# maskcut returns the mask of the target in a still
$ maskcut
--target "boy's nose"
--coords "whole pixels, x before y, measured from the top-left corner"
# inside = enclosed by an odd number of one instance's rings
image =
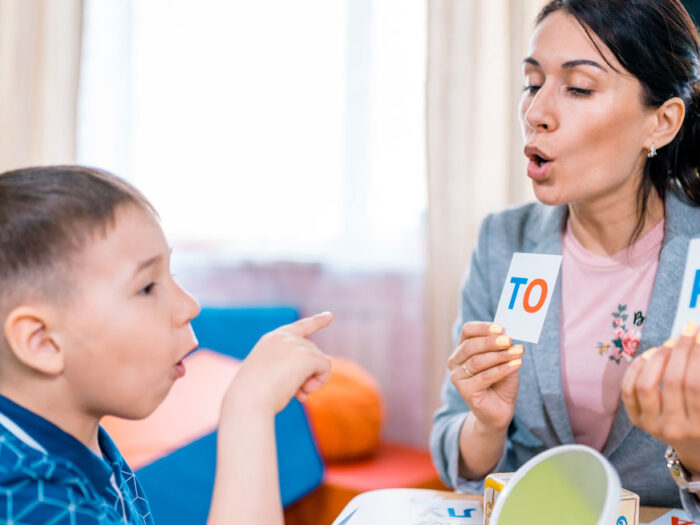
[[[176,320],[178,325],[188,323],[200,313],[201,307],[198,301],[190,294],[180,286],[176,284],[179,297],[178,299],[179,307],[176,314]]]

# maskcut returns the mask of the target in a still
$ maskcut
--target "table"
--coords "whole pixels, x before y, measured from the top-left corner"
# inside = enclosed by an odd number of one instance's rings
[[[671,510],[670,508],[660,507],[641,506],[639,518],[640,523],[647,523],[654,520]],[[456,494],[450,491],[435,491],[435,496],[441,496],[448,497],[451,499],[456,499],[475,500],[483,503],[483,495],[461,494]]]
[[[461,517],[461,512],[465,513],[466,522],[476,525],[483,519],[481,511],[470,511],[462,509],[483,509],[483,495],[459,494],[450,491],[417,489],[387,489],[382,490],[366,492],[357,497],[338,515],[333,523],[337,525],[354,525],[353,519],[359,524],[371,525],[388,524],[408,524],[416,522],[424,522],[423,516],[427,516],[427,523],[442,523],[447,515]],[[656,519],[671,510],[667,508],[644,507],[640,508],[640,523],[647,523]]]

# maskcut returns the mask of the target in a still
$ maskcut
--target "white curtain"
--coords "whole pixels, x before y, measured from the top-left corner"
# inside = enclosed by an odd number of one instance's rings
[[[446,373],[446,361],[453,348],[452,325],[457,315],[460,284],[483,216],[509,204],[531,200],[531,189],[525,174],[525,161],[518,120],[518,103],[523,86],[521,63],[526,54],[535,17],[544,0],[428,0],[427,140],[429,249],[427,284],[428,343],[426,353],[428,377],[427,409],[431,412],[439,406],[439,390]]]
[[[75,162],[77,100],[78,94],[82,14],[82,0],[0,0],[0,171],[28,165]]]

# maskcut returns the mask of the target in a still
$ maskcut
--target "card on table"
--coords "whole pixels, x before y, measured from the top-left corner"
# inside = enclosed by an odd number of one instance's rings
[[[472,501],[447,500],[435,498],[431,499],[414,498],[412,501],[413,517],[413,524],[418,525],[441,525],[447,522],[451,525],[481,525],[484,521],[484,517],[480,502]]]
[[[332,525],[385,525],[390,524],[413,525],[483,525],[484,517],[481,498],[477,496],[423,489],[381,489],[362,493],[351,500]]]
[[[648,525],[696,525],[696,523],[690,519],[686,513],[682,510],[677,509],[673,509],[655,520],[649,523]]]

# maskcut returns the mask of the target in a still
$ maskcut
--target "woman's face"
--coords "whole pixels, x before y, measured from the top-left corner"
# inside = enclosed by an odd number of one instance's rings
[[[546,204],[593,203],[615,203],[621,195],[634,195],[646,158],[645,149],[653,121],[653,113],[642,105],[642,84],[624,69],[605,45],[593,34],[598,46],[615,70],[608,65],[576,19],[562,11],[556,11],[545,18],[537,27],[532,39],[530,53],[524,62],[525,90],[519,108],[526,155],[529,159],[528,174],[532,180],[536,198]]]

